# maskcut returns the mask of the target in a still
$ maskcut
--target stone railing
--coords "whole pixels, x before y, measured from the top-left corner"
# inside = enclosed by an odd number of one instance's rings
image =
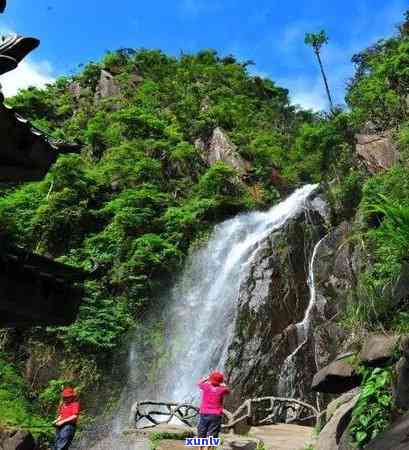
[[[319,425],[320,418],[320,414],[317,409],[307,403],[295,399],[275,397],[263,397],[247,400],[233,413],[224,409],[224,418],[222,428],[225,430],[231,430],[237,424],[245,422],[252,426],[257,426],[281,423],[294,423],[298,424],[314,422]],[[165,424],[174,423],[176,419],[186,425],[191,427],[195,425],[197,421],[199,413],[199,409],[193,405],[185,403],[159,402],[146,400],[148,401],[137,402],[132,406],[130,418],[131,425],[141,429],[154,427],[160,424],[167,423]]]

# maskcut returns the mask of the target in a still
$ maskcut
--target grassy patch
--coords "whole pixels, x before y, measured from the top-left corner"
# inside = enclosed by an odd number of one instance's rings
[[[187,438],[194,436],[194,432],[189,430],[176,432],[171,431],[162,431],[152,432],[149,436],[150,445],[152,450],[156,449],[162,440],[174,440],[183,441]]]
[[[48,440],[53,436],[54,430],[48,419],[41,417],[38,410],[36,410],[27,393],[31,391],[14,366],[4,359],[0,357],[0,427],[4,429],[19,429],[31,432],[36,437],[43,441]]]

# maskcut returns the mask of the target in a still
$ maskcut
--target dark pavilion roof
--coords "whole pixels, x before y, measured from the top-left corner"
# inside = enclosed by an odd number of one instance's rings
[[[69,144],[54,140],[38,129],[33,126],[30,122],[19,115],[11,108],[0,101],[0,136],[2,136],[2,142],[0,148],[0,182],[9,182],[32,181],[42,179],[60,154],[79,152],[82,146],[75,144]]]
[[[53,325],[67,325],[73,322],[76,318],[83,294],[80,283],[89,275],[80,270],[32,253],[15,245],[6,243],[3,239],[0,243],[0,327],[23,327]]]
[[[82,271],[28,251],[12,243],[6,235],[0,233],[0,327],[23,327],[57,325],[67,325],[75,321],[83,294],[80,283],[89,275]],[[0,89],[0,182],[15,183],[42,179],[61,153],[80,152],[80,146],[76,144],[67,144],[53,139],[37,128],[5,104],[3,95]],[[39,40],[16,35],[0,38],[0,75],[15,69],[25,56],[39,45]],[[5,10],[7,0],[0,0],[0,14]]]
[[[39,180],[44,176],[60,154],[65,153],[79,152],[81,148],[78,144],[69,144],[54,140],[18,114],[4,103],[4,97],[0,92],[0,133],[2,137],[0,149],[0,182],[14,182]],[[0,38],[0,75],[16,68],[25,57],[39,45],[39,39],[21,36],[14,34]]]

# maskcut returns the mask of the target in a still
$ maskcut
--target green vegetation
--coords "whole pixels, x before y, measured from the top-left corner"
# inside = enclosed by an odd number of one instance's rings
[[[53,384],[33,384],[32,393],[47,414],[55,407],[57,389],[61,380],[74,380],[85,396],[102,382],[101,373],[109,366],[112,352],[118,348],[127,331],[136,325],[146,310],[154,307],[159,289],[171,281],[192,245],[208,234],[214,224],[239,212],[271,206],[281,198],[271,179],[272,167],[278,168],[290,178],[289,183],[302,183],[308,176],[302,165],[302,142],[321,130],[328,119],[299,110],[289,104],[288,91],[275,85],[272,81],[249,75],[246,63],[237,62],[233,56],[221,57],[211,50],[173,58],[159,51],[141,50],[121,50],[107,54],[101,62],[88,64],[79,74],[71,78],[62,78],[44,90],[32,88],[22,91],[8,102],[20,113],[56,138],[83,144],[83,154],[61,156],[42,182],[22,184],[3,193],[0,199],[0,225],[12,239],[26,248],[80,268],[94,271],[95,277],[85,283],[85,296],[77,321],[70,326],[31,330],[24,335],[25,347],[38,349],[36,359],[55,358],[57,376]],[[209,165],[198,141],[206,142],[216,127],[220,127],[230,141],[237,146],[238,156],[246,160],[249,168],[246,177],[222,161]],[[118,95],[102,98],[95,96],[102,68],[113,73]],[[311,158],[324,159],[331,142],[316,149],[311,137]],[[153,332],[150,344],[158,347],[152,354],[163,355],[161,339]],[[56,352],[65,354],[61,361],[52,356]],[[319,168],[310,178],[320,179]],[[330,162],[326,159],[321,165],[329,168]]]
[[[361,328],[401,333],[409,331],[409,307],[408,302],[394,298],[395,287],[399,279],[405,276],[409,249],[408,245],[409,229],[409,183],[408,159],[409,141],[408,116],[406,97],[409,93],[409,86],[406,60],[409,58],[408,12],[406,20],[399,28],[399,32],[391,38],[381,41],[353,57],[356,68],[355,77],[351,80],[347,93],[347,100],[351,109],[348,115],[348,123],[356,129],[368,126],[378,133],[387,130],[396,143],[400,154],[400,159],[390,170],[371,176],[356,165],[352,165],[347,176],[331,187],[332,201],[335,212],[335,220],[358,217],[355,221],[354,241],[361,250],[363,267],[359,274],[358,287],[357,291],[353,292],[343,322],[352,328]]]
[[[288,92],[269,80],[249,76],[246,63],[237,62],[233,57],[221,57],[209,50],[174,58],[157,51],[142,50],[109,52],[100,63],[90,63],[73,79],[62,78],[45,90],[31,89],[22,91],[9,101],[16,110],[58,138],[81,142],[85,146],[82,155],[68,155],[60,158],[42,182],[24,184],[0,198],[0,222],[14,240],[28,248],[86,270],[97,269],[97,280],[85,283],[86,295],[77,322],[68,327],[51,329],[46,333],[72,352],[86,352],[94,357],[109,352],[117,346],[125,332],[135,324],[139,315],[153,300],[159,288],[181,265],[192,242],[206,234],[213,224],[241,211],[272,206],[280,197],[271,180],[271,169],[278,166],[293,184],[310,180],[319,181],[327,170],[332,173],[331,154],[343,146],[344,120],[340,117],[333,121],[297,110],[289,104]],[[207,140],[215,128],[219,126],[238,147],[239,155],[247,160],[251,167],[245,182],[234,168],[220,161],[208,167],[203,152],[195,143],[197,139]],[[101,68],[112,71],[119,94],[113,97],[95,98]]]
[[[398,303],[393,300],[393,290],[398,279],[405,270],[407,258],[409,254],[409,204],[408,200],[409,188],[409,172],[407,167],[403,165],[396,167],[385,173],[377,175],[366,181],[362,193],[362,198],[359,209],[363,222],[357,233],[367,255],[367,263],[364,271],[360,274],[359,285],[356,301],[348,312],[348,319],[352,326],[364,326],[368,329],[377,329],[381,328],[406,333],[409,329],[407,320],[408,316],[408,305],[404,302]]]
[[[174,440],[183,441],[187,438],[194,437],[194,432],[189,430],[185,431],[176,432],[164,431],[159,431],[150,433],[149,437],[150,445],[151,450],[155,450],[158,446],[162,440]]]
[[[256,450],[266,450],[266,448],[264,444],[265,443],[257,443]]]
[[[10,362],[6,356],[1,354],[0,357],[0,408],[1,428],[6,429],[13,429],[16,427],[32,432],[34,436],[41,438],[41,440],[47,439],[53,434],[54,430],[48,421],[42,415],[40,410],[33,407],[32,399],[29,398],[28,394],[29,390],[27,385],[16,366]]]
[[[327,79],[322,62],[321,57],[321,49],[323,45],[327,44],[329,39],[324,30],[322,30],[318,33],[307,33],[305,36],[305,44],[310,45],[313,49],[318,61],[325,87],[329,102],[331,110],[335,109],[334,108]]]
[[[22,362],[5,355],[6,373],[1,386],[5,399],[20,398],[12,417],[0,415],[0,423],[24,426],[30,400],[25,395],[29,391],[37,412],[46,416],[53,411],[61,383],[74,380],[85,396],[98,387],[126,333],[133,327],[138,331],[145,313],[160,307],[158,291],[170,283],[193,246],[207,237],[214,224],[238,213],[273,206],[285,192],[307,182],[322,182],[331,204],[333,226],[347,220],[354,223],[353,243],[360,244],[363,269],[359,275],[358,289],[352,293],[343,322],[352,328],[409,331],[409,303],[393,301],[393,288],[406,267],[409,256],[409,123],[408,111],[409,77],[409,14],[397,34],[354,56],[356,72],[348,87],[346,112],[332,107],[330,114],[315,114],[290,105],[288,91],[267,79],[249,75],[248,62],[237,61],[232,55],[223,57],[210,49],[174,58],[155,50],[123,50],[107,53],[101,62],[88,63],[78,75],[60,79],[43,90],[32,88],[22,91],[8,102],[21,114],[56,138],[83,144],[82,154],[61,156],[43,181],[4,189],[0,197],[0,226],[18,243],[31,250],[94,273],[94,279],[85,282],[85,297],[77,320],[72,326],[29,330],[20,343],[24,349],[38,349],[37,360],[52,354],[51,349],[64,357],[56,358],[52,381],[35,384],[28,390],[14,384],[22,370]],[[366,373],[364,392],[355,413],[354,431],[357,442],[362,443],[384,428],[390,406],[387,393],[388,371]],[[401,158],[391,170],[370,175],[356,156],[354,135],[364,127],[389,132],[398,146]],[[245,174],[225,162],[208,163],[204,149],[217,126],[237,148],[237,155],[247,168]],[[158,359],[152,370],[159,370],[166,353],[160,324],[140,342]],[[97,93],[102,68],[113,74],[116,94],[103,98]],[[320,50],[328,40],[324,32],[306,35],[306,43],[313,46],[321,67]],[[370,404],[370,412],[362,412]]]
[[[363,448],[369,441],[373,439],[389,425],[391,416],[393,403],[392,396],[390,389],[392,382],[392,372],[390,368],[384,369],[377,368],[373,369],[363,369],[364,378],[358,400],[353,410],[352,419],[350,430],[355,442],[358,444],[359,448]]]
[[[350,84],[347,98],[348,102],[353,109],[352,113],[355,119],[359,124],[364,125],[369,121],[377,128],[383,130],[398,127],[407,119],[408,107],[406,97],[409,87],[409,73],[407,64],[409,52],[408,14],[406,12],[406,20],[400,28],[399,34],[389,39],[379,41],[373,46],[354,56],[353,61],[356,66],[355,76]]]
[[[203,52],[196,56],[185,56],[179,61],[157,52],[141,51],[131,56],[126,55],[120,60],[110,53],[98,67],[112,68],[115,61],[118,82],[127,94],[114,100],[110,99],[95,103],[92,96],[85,91],[85,99],[76,100],[68,92],[68,80],[62,80],[46,92],[34,90],[24,91],[10,102],[19,110],[35,120],[47,120],[55,136],[82,141],[85,145],[84,156],[62,156],[43,182],[26,185],[0,200],[1,225],[22,245],[86,269],[97,266],[100,273],[98,283],[91,282],[86,285],[87,296],[79,318],[73,326],[56,331],[56,336],[67,345],[96,352],[112,349],[126,330],[133,324],[137,311],[153,298],[159,283],[180,265],[192,239],[216,222],[239,211],[255,207],[250,188],[241,182],[235,170],[221,162],[207,169],[198,150],[189,142],[217,124],[243,134],[242,128],[231,125],[239,121],[244,129],[254,127],[253,138],[258,139],[257,127],[264,136],[266,125],[273,117],[281,121],[282,109],[296,119],[297,115],[289,106],[286,92],[263,80],[257,82],[246,74],[245,67],[233,61],[220,60],[213,52]],[[239,92],[241,114],[229,125],[223,111]],[[145,77],[143,83],[128,93],[129,74],[137,70]],[[261,181],[265,201],[278,196],[266,179]],[[79,83],[88,87],[92,82],[89,73],[94,64],[77,77]],[[200,110],[200,105],[209,95],[208,103],[213,106],[206,114]],[[252,114],[257,108],[259,118]],[[219,111],[224,123],[218,120]],[[257,205],[266,203],[260,198]],[[201,87],[194,85],[196,78]]]

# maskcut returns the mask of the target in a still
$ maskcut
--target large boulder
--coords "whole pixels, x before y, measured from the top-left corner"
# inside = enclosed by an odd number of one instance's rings
[[[226,133],[219,127],[216,127],[211,135],[207,140],[199,139],[195,140],[195,146],[203,152],[203,158],[209,165],[213,165],[216,161],[222,161],[237,170],[242,175],[248,171],[250,167],[250,163],[241,157],[235,144],[231,142]]]
[[[409,335],[405,336],[403,336],[400,341],[400,349],[403,354],[404,357],[409,360]]]
[[[409,450],[409,412],[394,422],[389,429],[382,433],[366,446],[365,450]]]
[[[382,367],[389,363],[393,359],[395,351],[397,348],[399,337],[372,334],[365,341],[359,356],[362,363],[368,366],[375,367]]]
[[[397,148],[392,139],[390,131],[383,134],[368,133],[370,132],[364,132],[356,135],[356,151],[357,155],[370,173],[378,173],[382,171],[390,169],[395,164],[399,161],[399,154]]]
[[[0,433],[0,450],[33,450],[37,447],[34,439],[30,432],[18,431],[16,432],[6,432]]]
[[[333,362],[316,373],[313,379],[312,385],[311,387],[313,391],[325,393],[338,394],[344,393],[360,385],[361,381],[361,376],[356,372],[355,368],[344,359]]]
[[[409,361],[405,358],[401,358],[397,364],[395,370],[396,374],[395,381],[395,387],[394,391],[395,401],[396,406],[404,410],[409,410]]]
[[[120,95],[120,87],[119,85],[111,73],[107,71],[102,69],[100,74],[100,78],[97,87],[95,95],[96,99],[100,99],[108,97],[114,97]]]
[[[359,394],[360,390],[360,388],[354,388],[331,401],[328,405],[326,411],[326,422],[329,422],[335,413],[338,408],[344,404],[349,402]]]
[[[358,449],[358,444],[355,442],[353,437],[350,431],[349,426],[344,432],[341,437],[338,444],[338,450],[353,450]]]
[[[350,422],[353,409],[358,399],[359,393],[350,400],[342,405],[336,410],[331,419],[325,426],[319,436],[315,448],[317,450],[338,450],[341,439]]]

